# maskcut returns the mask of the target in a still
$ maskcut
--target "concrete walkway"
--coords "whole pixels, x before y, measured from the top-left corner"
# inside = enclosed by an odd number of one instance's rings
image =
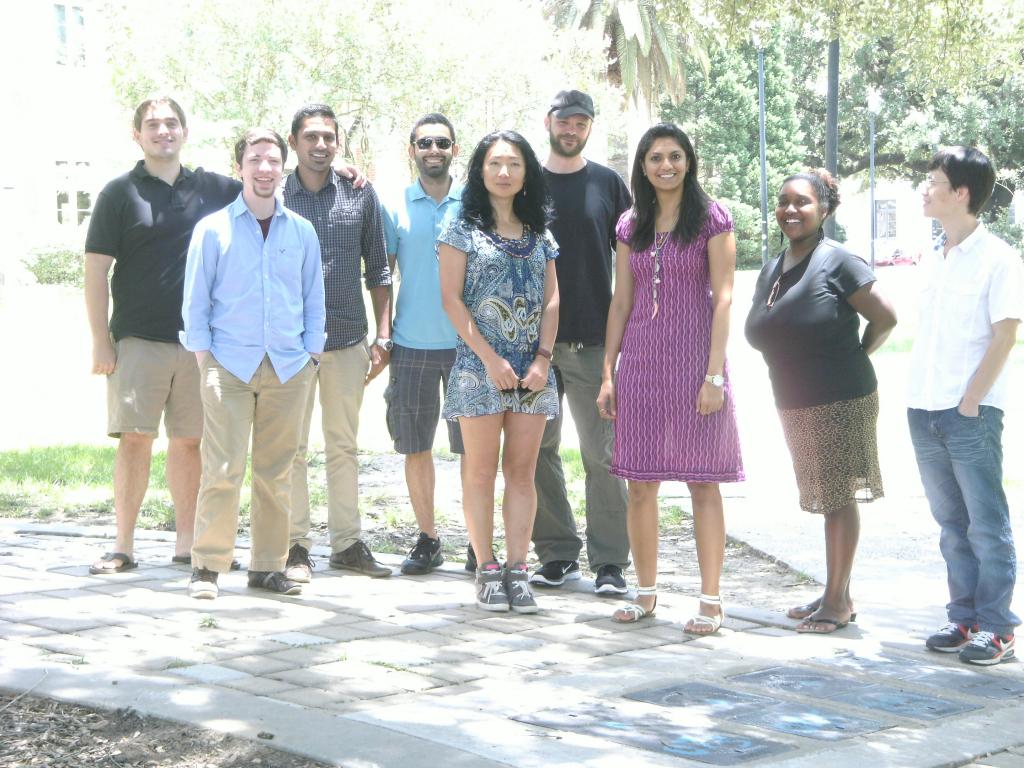
[[[945,766],[971,764],[1024,767],[1024,664],[1015,662],[984,670],[923,650],[922,637],[943,620],[938,589],[913,607],[906,598],[860,606],[860,622],[828,637],[797,635],[782,615],[730,604],[727,625],[717,637],[693,640],[680,631],[695,602],[663,593],[656,618],[627,628],[608,619],[615,603],[593,596],[589,581],[539,594],[542,612],[535,616],[488,614],[475,608],[469,576],[454,562],[426,577],[375,580],[320,567],[300,598],[280,598],[245,588],[245,572],[221,576],[222,596],[213,602],[192,601],[185,593],[189,569],[171,566],[172,543],[165,534],[143,533],[136,552],[142,567],[117,576],[89,576],[86,565],[101,545],[97,530],[0,522],[0,687],[101,707],[121,708],[232,733],[333,764],[348,766],[617,766],[758,765],[803,766]],[[380,558],[397,567],[400,557]],[[242,541],[238,558],[249,559]]]

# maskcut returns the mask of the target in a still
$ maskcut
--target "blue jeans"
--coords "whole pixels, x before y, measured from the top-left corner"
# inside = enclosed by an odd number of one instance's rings
[[[950,601],[947,605],[948,620],[967,625],[979,624],[980,629],[1006,635],[1021,621],[1010,609],[1016,576],[1016,558],[1007,502],[1002,485],[1002,410],[982,405],[978,417],[965,417],[955,408],[939,411],[908,409],[908,422],[923,485],[934,517],[940,526],[940,549],[946,563]]]

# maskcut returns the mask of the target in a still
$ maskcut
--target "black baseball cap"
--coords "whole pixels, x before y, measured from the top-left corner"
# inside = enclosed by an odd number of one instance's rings
[[[595,118],[595,112],[593,100],[588,94],[578,90],[565,90],[559,92],[554,98],[548,113],[558,118],[564,118],[576,115],[585,115],[591,119]]]

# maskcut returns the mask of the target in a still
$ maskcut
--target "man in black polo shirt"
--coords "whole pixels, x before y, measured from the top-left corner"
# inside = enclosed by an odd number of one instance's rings
[[[613,170],[582,157],[595,115],[592,97],[576,89],[557,93],[544,123],[549,132],[550,151],[543,170],[554,202],[554,219],[549,228],[560,246],[556,265],[560,295],[559,324],[552,360],[560,397],[565,393],[576,426],[586,478],[587,554],[597,594],[613,596],[627,592],[622,572],[629,562],[629,544],[626,526],[626,491],[623,481],[609,474],[613,437],[612,423],[600,418],[596,404],[602,376],[605,329],[611,297],[616,222],[631,203],[627,187]],[[535,479],[538,503],[532,539],[542,566],[532,575],[530,583],[553,587],[580,577],[578,558],[582,545],[567,496],[559,450],[562,416],[548,421],[538,459]]]
[[[86,238],[85,273],[86,306],[93,339],[93,373],[108,376],[108,434],[119,439],[113,476],[117,537],[114,548],[89,569],[97,575],[134,569],[133,544],[137,516],[148,485],[152,448],[162,413],[168,440],[166,476],[175,510],[177,532],[174,561],[189,563],[201,466],[199,448],[203,427],[198,370],[195,357],[178,343],[186,254],[193,228],[201,218],[228,205],[240,193],[241,183],[220,175],[182,167],[179,155],[188,135],[184,112],[174,100],[164,97],[143,101],[134,114],[134,138],[145,155],[132,170],[108,183],[98,197]],[[108,324],[108,304],[112,294],[114,308]],[[107,277],[112,265],[114,270],[108,291]]]

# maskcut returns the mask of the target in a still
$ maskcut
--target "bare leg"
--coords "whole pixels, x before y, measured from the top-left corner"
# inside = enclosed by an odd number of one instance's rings
[[[801,624],[812,631],[830,631],[834,625],[819,623],[819,619],[830,619],[842,622],[848,621],[852,610],[852,603],[849,597],[849,587],[854,559],[859,540],[860,526],[859,510],[855,501],[851,501],[842,507],[825,515],[826,562],[826,585],[817,610]]]
[[[689,483],[688,487],[690,491],[693,507],[696,548],[701,577],[701,593],[711,596],[718,596],[720,592],[720,578],[723,566],[726,535],[722,499],[718,484],[710,483]],[[702,615],[714,617],[721,614],[721,606],[700,602],[699,611]],[[686,626],[685,631],[700,634],[707,634],[710,628],[702,625],[696,625],[691,621]]]
[[[175,511],[175,523],[176,535],[175,556],[190,555],[194,534],[195,513],[201,476],[200,440],[196,438],[171,438],[168,443],[166,463],[166,477]]]
[[[133,556],[134,536],[138,514],[148,486],[152,451],[153,437],[143,433],[123,433],[119,441],[115,459],[113,478],[114,502],[117,531],[114,551]],[[118,561],[106,562],[99,560],[94,563],[94,567],[109,570],[122,564]]]
[[[651,482],[628,481],[627,528],[634,565],[639,587],[655,587],[657,579],[659,530],[658,519],[658,491],[661,483]],[[656,595],[638,596],[636,603],[648,611],[653,609],[656,601]]]
[[[465,450],[463,461],[463,508],[469,538],[480,565],[491,561],[493,544],[494,490],[499,456],[500,436],[503,414],[473,417],[460,417],[459,421]]]
[[[506,538],[507,560],[510,565],[526,562],[537,506],[537,498],[534,479],[540,445],[547,419],[541,414],[505,413],[504,418],[504,433],[505,439],[502,460],[504,491],[502,510]]]
[[[434,513],[435,471],[432,454],[430,450],[405,455],[405,476],[410,500],[419,529],[432,538],[437,538]]]

